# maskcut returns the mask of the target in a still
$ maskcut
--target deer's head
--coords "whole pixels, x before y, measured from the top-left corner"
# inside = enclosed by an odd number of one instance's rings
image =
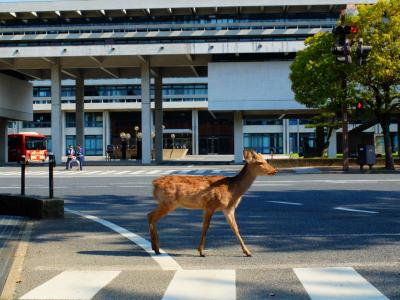
[[[243,154],[246,161],[248,165],[248,167],[253,174],[257,176],[274,175],[277,173],[277,169],[275,168],[267,162],[264,158],[262,154],[258,153],[257,153],[253,150],[244,150]]]

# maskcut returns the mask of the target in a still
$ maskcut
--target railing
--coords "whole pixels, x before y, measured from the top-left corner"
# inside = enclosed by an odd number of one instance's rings
[[[43,34],[54,35],[62,34],[103,33],[116,33],[139,32],[170,31],[187,31],[210,30],[231,30],[254,29],[301,29],[324,28],[332,28],[337,25],[337,20],[309,20],[307,21],[261,22],[235,22],[196,24],[148,24],[142,25],[125,23],[115,24],[68,25],[66,26],[44,26],[4,27],[0,28],[0,35],[34,35]]]
[[[104,104],[111,103],[115,104],[130,103],[141,103],[141,96],[87,96],[84,100],[85,104]],[[200,95],[169,95],[163,97],[163,102],[208,102],[208,95],[204,94],[204,95],[198,94]],[[40,97],[34,99],[32,104],[41,105],[51,104],[51,97]],[[75,104],[75,97],[62,97],[61,104]],[[151,100],[153,103],[154,99],[152,96]]]

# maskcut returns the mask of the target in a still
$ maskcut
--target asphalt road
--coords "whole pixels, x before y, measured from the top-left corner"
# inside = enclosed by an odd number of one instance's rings
[[[389,299],[400,299],[400,174],[308,174],[282,173],[272,177],[259,177],[245,195],[235,214],[242,237],[253,254],[251,258],[243,256],[239,244],[222,214],[218,213],[213,217],[206,241],[206,258],[199,257],[197,250],[201,232],[202,211],[179,209],[162,219],[158,226],[162,249],[184,270],[235,270],[236,299],[309,299],[309,295],[294,270],[303,268],[351,267]],[[120,271],[117,277],[99,291],[93,299],[161,299],[171,283],[175,271],[162,271],[156,261],[140,247],[103,225],[68,212],[64,220],[50,220],[34,223],[31,242],[26,256],[22,282],[17,287],[17,297],[21,296],[65,270],[81,270]],[[149,241],[146,214],[156,206],[151,196],[151,181],[159,175],[145,175],[117,176],[110,174],[82,176],[76,171],[76,175],[61,176],[55,177],[55,195],[65,198],[65,206],[69,209],[109,221]],[[27,177],[27,194],[47,195],[47,178],[38,176]],[[0,180],[1,192],[18,193],[19,178],[3,176]],[[128,169],[121,167],[120,172]]]

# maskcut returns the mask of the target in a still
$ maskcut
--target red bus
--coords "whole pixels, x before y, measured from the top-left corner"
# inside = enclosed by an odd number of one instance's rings
[[[25,155],[26,162],[39,161],[45,161],[47,157],[48,153],[47,148],[47,141],[45,136],[41,134],[34,132],[22,132],[24,133],[12,134],[8,134],[8,158],[9,162],[19,162],[23,159],[20,156]]]

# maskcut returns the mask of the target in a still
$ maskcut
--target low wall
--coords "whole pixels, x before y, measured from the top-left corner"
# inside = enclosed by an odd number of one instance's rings
[[[42,199],[38,197],[33,197],[16,195],[6,194],[0,194],[0,215],[8,215],[23,216],[37,219],[50,218],[64,218],[64,200],[60,199]]]

